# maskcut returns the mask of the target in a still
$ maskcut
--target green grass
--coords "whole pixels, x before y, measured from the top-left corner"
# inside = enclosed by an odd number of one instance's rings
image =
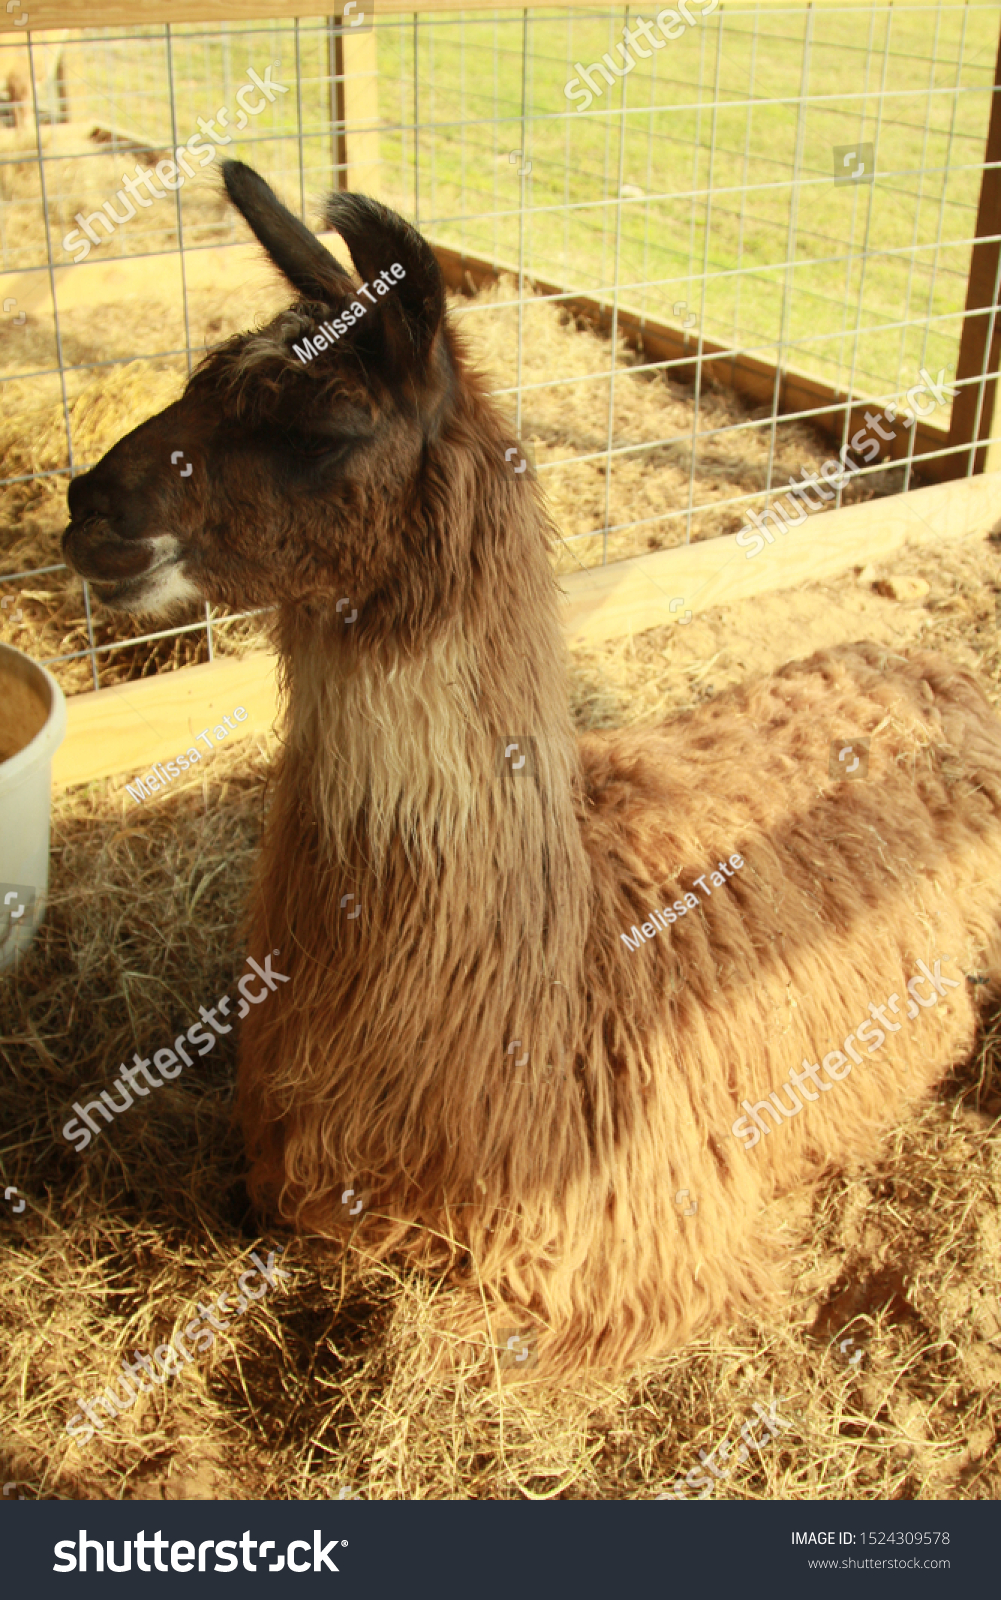
[[[551,21],[538,12],[530,20],[522,134],[522,20],[471,20],[461,27],[420,24],[420,212],[436,237],[479,254],[525,264],[527,272],[609,297],[616,281],[623,301],[662,321],[682,299],[697,313],[706,336],[776,357],[834,383],[847,383],[855,360],[855,385],[872,391],[912,382],[920,365],[955,369],[970,253],[975,221],[997,39],[996,8],[814,13],[804,105],[756,102],[798,99],[803,71],[806,8],[793,6],[752,11],[719,12],[631,70],[582,113],[562,93],[576,62],[594,63],[620,39],[625,10],[603,20]],[[382,34],[379,59],[383,115],[413,116],[413,30],[409,25]],[[412,137],[386,133],[382,140],[383,182],[413,211]],[[860,140],[878,143],[876,183],[834,186],[833,147]],[[523,236],[518,212],[521,180],[507,153],[524,145],[532,163]],[[614,203],[622,184],[637,187],[649,198]]]

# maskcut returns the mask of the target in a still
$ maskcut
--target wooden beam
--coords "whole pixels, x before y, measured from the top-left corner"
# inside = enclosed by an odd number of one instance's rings
[[[54,758],[53,781],[59,787],[91,781],[121,772],[129,782],[149,771],[154,761],[168,761],[194,746],[208,763],[213,754],[204,741],[196,742],[197,733],[207,728],[211,740],[213,728],[240,706],[249,713],[227,737],[233,741],[250,734],[267,732],[273,724],[277,705],[276,658],[269,653],[259,652],[238,658],[222,658],[208,664],[176,670],[134,683],[70,696],[67,737]],[[198,776],[207,768],[192,764],[192,776]]]
[[[668,623],[683,625],[686,615],[835,575],[854,565],[884,559],[909,539],[932,544],[985,533],[996,522],[1001,486],[1001,472],[824,513],[820,522],[813,518],[750,561],[731,535],[563,577],[565,629],[570,644],[593,644]],[[129,781],[187,749],[201,729],[215,725],[241,705],[249,714],[229,739],[269,732],[277,711],[276,659],[266,652],[157,675],[138,683],[70,696],[68,703],[68,733],[54,760],[53,779],[58,788],[124,773]],[[210,768],[194,767],[195,777]]]
[[[102,260],[99,249],[78,265],[69,260],[54,268],[51,279],[47,266],[0,274],[0,297],[14,296],[19,307],[38,317],[52,314],[51,282],[55,285],[56,301],[61,316],[79,310],[91,311],[100,306],[119,306],[129,299],[181,300],[182,288],[179,253],[151,257],[135,256]],[[290,288],[256,242],[185,250],[185,279],[189,292],[214,288],[224,282],[232,295],[244,304],[248,325],[263,309],[275,314],[291,302]],[[344,253],[339,235],[328,230],[317,235],[332,251]],[[67,129],[54,130],[63,138]]]
[[[335,36],[337,111],[339,130],[341,188],[379,198],[379,113],[377,35],[374,28],[356,32],[348,30]]]
[[[21,0],[21,16],[28,12],[31,29],[70,27],[76,29],[108,27],[132,28],[167,23],[231,24],[261,18],[278,20],[323,15],[315,0]],[[524,9],[524,0],[411,0],[407,5],[380,5],[379,16],[406,17],[418,12],[445,15],[483,11],[492,12],[509,10],[520,16]],[[869,14],[872,0],[812,0],[813,8],[857,9]],[[608,0],[573,0],[573,10],[592,9],[605,13],[610,9]],[[566,9],[567,0],[533,0],[530,10]],[[760,0],[724,0],[727,12],[760,6]],[[15,30],[13,16],[0,9],[0,32]],[[939,5],[958,8],[967,4],[967,0],[938,0]],[[623,3],[611,9],[623,9]],[[23,37],[24,28],[16,30]]]
[[[736,603],[766,592],[791,588],[837,575],[850,567],[883,560],[908,541],[937,544],[956,538],[983,535],[997,523],[1001,472],[878,499],[815,516],[751,559],[732,535],[678,547],[564,577],[560,580],[569,600],[566,624],[570,644],[592,644],[684,619],[718,605]]]
[[[1001,318],[997,314],[999,270],[1001,255],[1001,165],[989,165],[1001,163],[1001,35],[998,50],[980,196],[968,282],[966,308],[957,367],[956,379],[984,378],[987,373],[997,373],[1001,348]],[[961,389],[953,402],[949,444],[968,444],[990,437],[995,413],[997,381],[996,375],[983,382],[983,397],[980,403],[980,382]],[[977,473],[1001,468],[1001,439],[974,452],[973,471]],[[964,453],[946,459],[950,476],[957,477],[968,471],[969,456]]]

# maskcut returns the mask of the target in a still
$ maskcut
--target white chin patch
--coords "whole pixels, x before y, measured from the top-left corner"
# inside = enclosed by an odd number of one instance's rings
[[[180,556],[180,542],[173,534],[159,534],[149,539],[147,543],[154,555],[154,568],[137,596],[141,610],[160,613],[201,599],[200,592],[192,582],[183,575]]]
[[[162,567],[151,576],[148,588],[142,592],[142,609],[157,612],[168,611],[177,605],[201,599],[200,590],[183,574],[180,563]]]

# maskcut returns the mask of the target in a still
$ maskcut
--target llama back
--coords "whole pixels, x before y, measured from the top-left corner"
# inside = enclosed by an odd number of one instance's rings
[[[767,1198],[844,1161],[876,1159],[884,1136],[973,1045],[977,1018],[965,972],[1001,976],[1001,727],[973,679],[933,656],[895,657],[863,644],[818,654],[642,735],[587,736],[581,743],[587,791],[582,821],[596,902],[585,968],[596,978],[588,1066],[595,1109],[595,1161],[614,1175],[615,1215],[591,1249],[608,1251],[607,1302],[593,1304],[594,1339],[613,1363],[650,1353],[761,1297],[774,1254],[760,1217]],[[625,1323],[614,1301],[637,1267],[615,1271],[618,1238],[630,1230],[648,1259],[645,1292],[659,1307],[657,1326]],[[833,740],[870,738],[868,779],[852,782],[829,775]],[[942,985],[915,1004],[906,985],[923,963]],[[839,1076],[819,1089],[804,1068],[826,1058]],[[752,1147],[732,1131],[740,1116],[757,1136]],[[895,1003],[878,1029],[872,1015],[892,995]]]
[[[866,972],[925,956],[932,943],[974,972],[997,967],[1001,871],[1001,725],[972,677],[932,655],[891,657],[870,644],[819,653],[675,719],[667,730],[631,735],[587,735],[581,742],[586,794],[581,821],[597,899],[586,966],[602,970],[623,1016],[649,1016],[664,999],[711,1008],[722,992],[784,988],[790,962],[817,962],[818,989],[829,988],[830,958],[867,952]],[[831,747],[868,739],[868,776],[856,782],[832,772]],[[657,911],[675,908],[670,926],[635,950],[623,938]],[[732,878],[720,873],[734,854],[745,863]]]

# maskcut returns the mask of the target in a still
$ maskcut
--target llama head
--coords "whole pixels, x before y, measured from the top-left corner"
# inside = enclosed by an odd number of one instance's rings
[[[91,471],[72,480],[63,550],[71,567],[93,582],[98,600],[131,612],[163,612],[175,602],[199,599],[236,606],[278,604],[287,620],[333,611],[340,600],[361,614],[356,639],[376,614],[384,627],[440,612],[464,560],[461,508],[471,503],[475,466],[469,449],[456,449],[458,435],[477,435],[466,412],[476,386],[461,378],[461,358],[446,322],[444,281],[429,244],[402,218],[373,200],[349,193],[333,194],[326,204],[325,222],[343,237],[361,281],[359,286],[317,238],[282,205],[258,173],[232,160],[222,166],[227,193],[299,298],[264,329],[235,336],[210,353],[190,378],[183,398],[122,438]]]

